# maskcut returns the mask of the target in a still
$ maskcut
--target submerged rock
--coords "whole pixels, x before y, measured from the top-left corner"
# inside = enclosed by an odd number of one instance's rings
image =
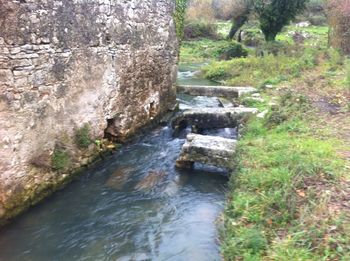
[[[146,177],[143,178],[135,187],[136,190],[143,190],[145,191],[150,190],[161,183],[167,175],[168,174],[164,171],[160,170],[151,170]]]
[[[178,175],[174,177],[174,179],[169,182],[165,188],[163,192],[166,196],[173,196],[177,194],[181,188],[182,187],[186,184],[188,180],[188,176],[186,175]]]
[[[124,167],[117,169],[110,177],[105,184],[106,184],[106,186],[117,190],[121,190],[127,181],[131,174],[135,169],[131,167]]]

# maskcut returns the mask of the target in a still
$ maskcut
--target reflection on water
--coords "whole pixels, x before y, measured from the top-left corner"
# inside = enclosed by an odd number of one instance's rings
[[[228,179],[221,173],[214,172],[211,168],[200,167],[192,171],[179,171],[174,168],[174,163],[184,141],[184,138],[172,138],[172,131],[168,126],[155,130],[146,136],[138,139],[133,143],[125,146],[117,153],[86,172],[81,178],[53,196],[42,204],[33,208],[10,225],[0,230],[0,260],[31,260],[35,261],[48,260],[189,260],[207,261],[220,260],[215,222],[223,208],[225,187]],[[192,99],[187,100],[194,107],[205,101],[205,97],[200,100]],[[206,102],[208,106],[213,100],[208,98]]]

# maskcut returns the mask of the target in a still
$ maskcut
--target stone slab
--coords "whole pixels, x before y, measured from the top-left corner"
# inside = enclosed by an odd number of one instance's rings
[[[195,109],[185,110],[174,118],[172,122],[172,127],[178,131],[185,128],[189,126],[195,127],[202,130],[209,129],[234,128],[238,126],[241,122],[258,112],[258,110],[254,108],[197,108]]]
[[[181,153],[176,162],[176,167],[181,168],[192,168],[195,162],[206,164],[230,170],[234,169],[234,163],[233,159],[236,152],[236,148],[237,140],[230,139],[214,136],[208,136],[196,134],[188,134],[186,142],[183,146]]]
[[[207,86],[187,85],[178,85],[177,88],[177,92],[194,96],[199,96],[218,97],[237,98],[244,94],[248,93],[252,93],[257,91],[255,88],[251,87],[245,87],[223,86]]]

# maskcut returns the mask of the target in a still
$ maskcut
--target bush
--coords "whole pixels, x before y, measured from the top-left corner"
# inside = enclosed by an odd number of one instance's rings
[[[247,57],[248,55],[248,50],[241,45],[241,44],[234,42],[227,42],[226,46],[223,46],[223,48],[217,51],[218,57],[221,60],[231,60],[232,58],[236,58]]]
[[[217,33],[217,26],[214,24],[203,22],[195,21],[197,22],[191,22],[186,24],[184,30],[184,39],[189,40],[201,38],[216,39],[220,38],[219,37]]]
[[[76,129],[75,138],[75,142],[77,146],[81,149],[85,149],[89,147],[90,144],[92,144],[92,141],[90,137],[90,128],[88,124],[84,124],[82,127],[77,130]]]
[[[307,11],[311,13],[320,13],[324,11],[325,5],[325,0],[310,0],[307,4]]]
[[[255,47],[260,45],[264,43],[264,38],[263,34],[258,32],[246,30],[243,31],[242,39],[242,43],[247,46]]]
[[[312,25],[317,26],[321,26],[327,24],[327,18],[323,15],[314,15],[316,16],[311,16],[309,19],[309,20],[311,24]]]
[[[344,58],[338,50],[331,48],[329,49],[328,49],[325,55],[327,60],[329,61],[330,69],[332,71],[334,71],[341,66],[345,65],[344,64]]]
[[[330,35],[330,42],[333,47],[342,50],[346,54],[350,54],[350,26],[349,28],[350,20],[350,1],[346,0],[328,0],[328,20],[331,28]]]

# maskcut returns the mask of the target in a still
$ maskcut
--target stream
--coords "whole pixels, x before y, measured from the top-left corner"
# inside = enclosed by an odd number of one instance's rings
[[[102,162],[96,164],[78,179],[37,206],[31,209],[0,230],[0,261],[25,260],[39,261],[56,260],[101,260],[136,261],[147,260],[210,261],[221,260],[219,249],[217,220],[224,207],[227,180],[226,173],[215,168],[197,164],[195,169],[190,171],[181,171],[174,168],[175,161],[185,140],[185,133],[175,138],[170,127],[158,127],[143,137],[136,137],[132,143],[123,146],[119,151]],[[219,107],[217,98],[199,97],[192,97],[185,95],[179,95],[180,109],[198,107]],[[197,78],[194,72],[199,65],[180,67],[179,83],[188,84],[215,85],[215,83]],[[235,137],[235,131],[227,130],[214,131],[216,135]]]

